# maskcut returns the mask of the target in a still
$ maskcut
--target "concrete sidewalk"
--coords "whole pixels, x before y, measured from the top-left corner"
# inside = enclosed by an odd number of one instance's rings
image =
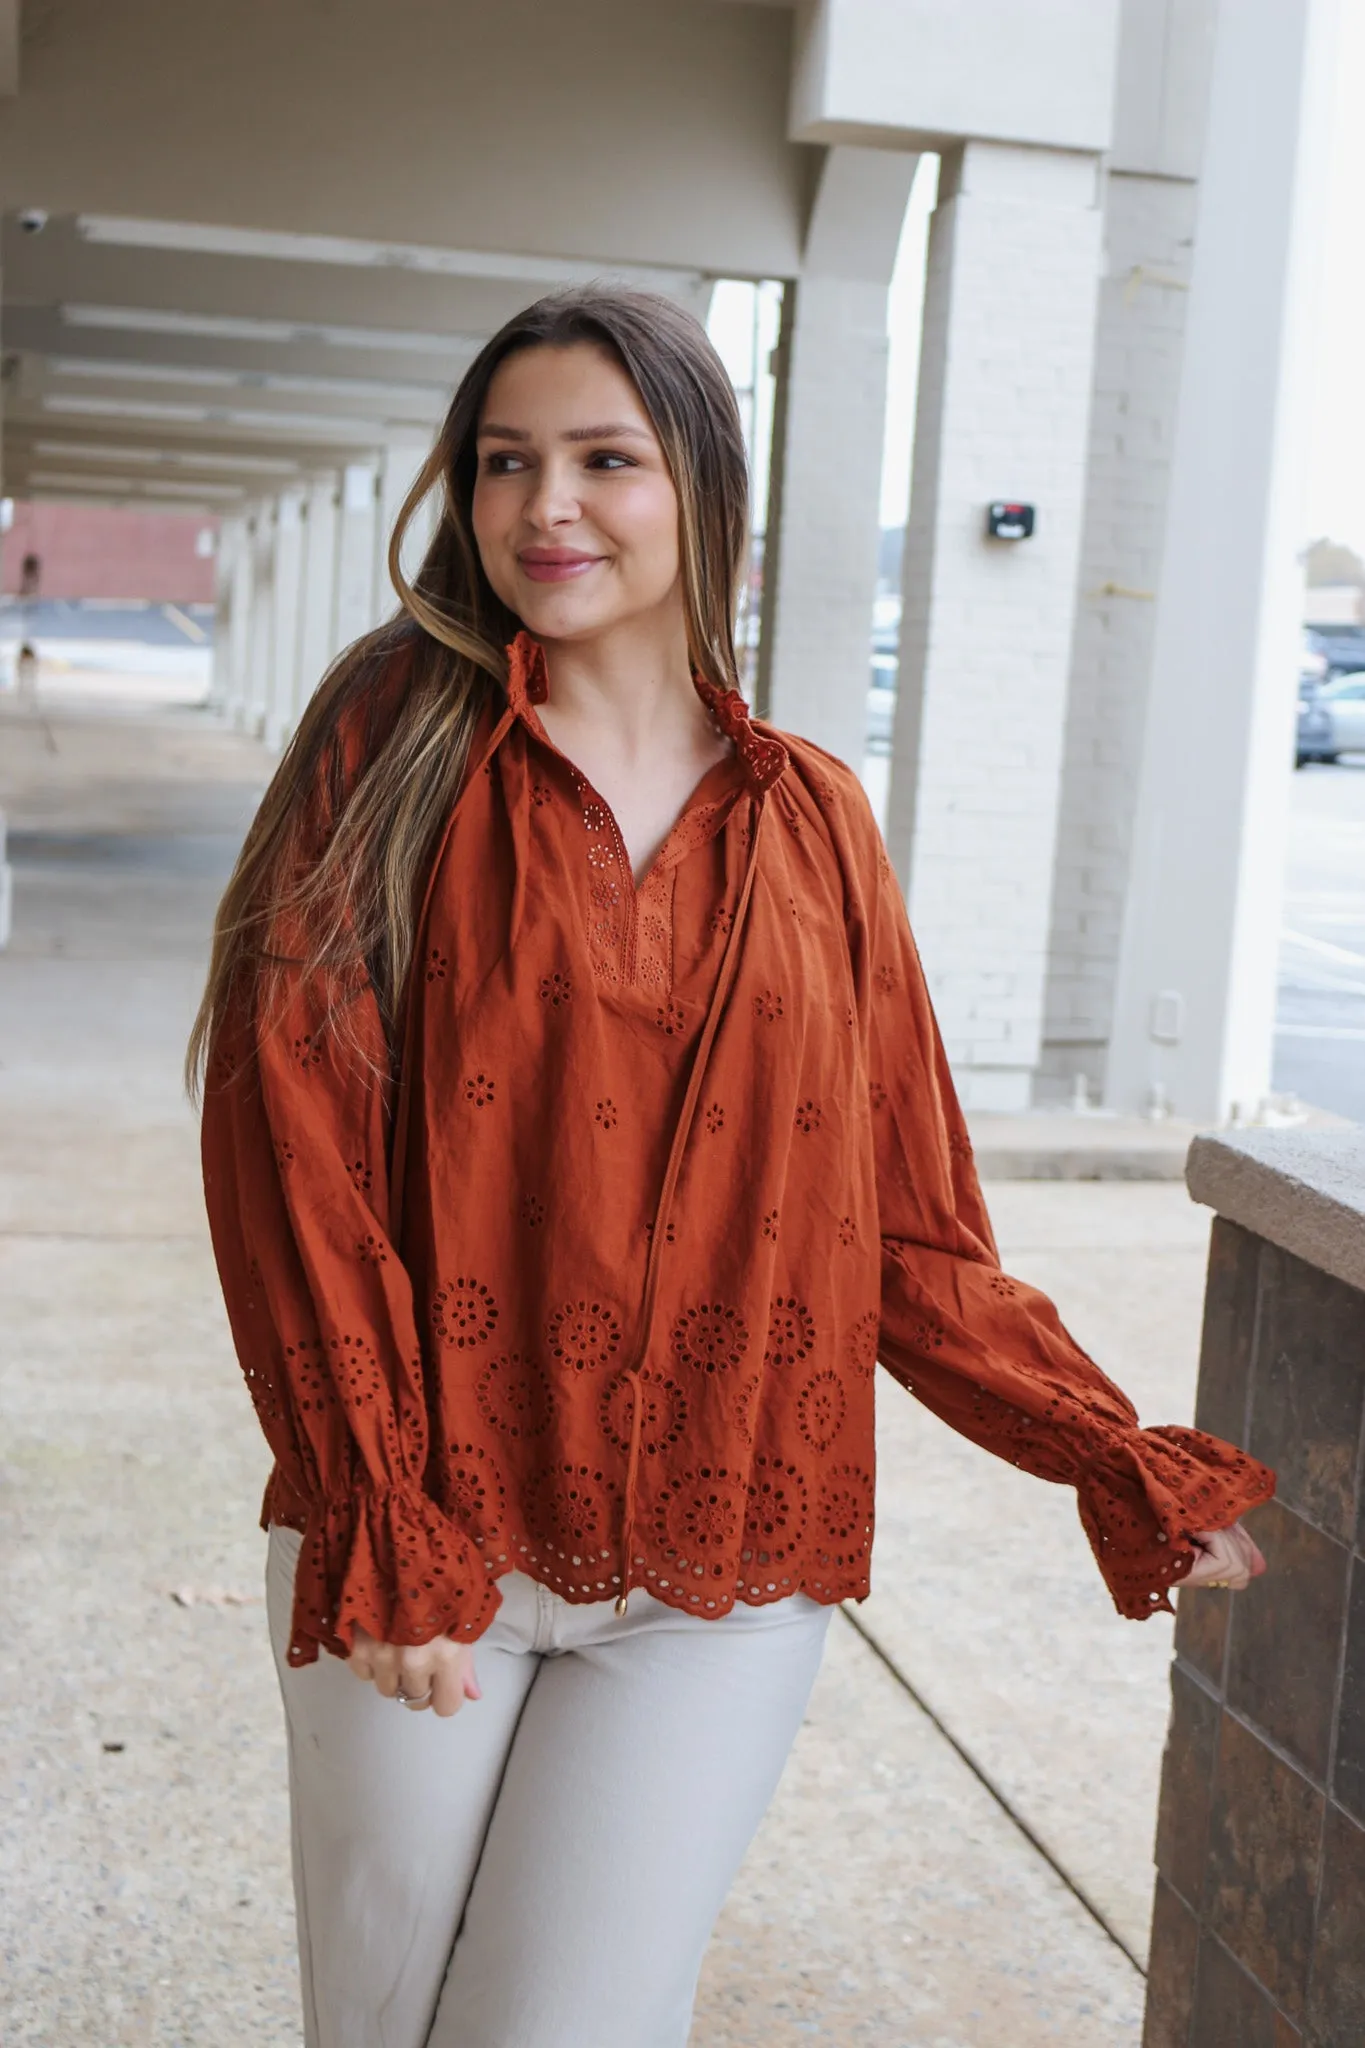
[[[63,2048],[289,2048],[299,2041],[280,1722],[259,1594],[264,1542],[254,1524],[265,1457],[228,1340],[201,1218],[194,1128],[177,1077],[216,893],[271,763],[257,746],[190,712],[28,719],[0,709],[0,793],[16,868],[15,941],[0,961],[0,1361],[5,1422],[0,1504],[9,1653],[0,1676],[2,1730],[0,2039]],[[1157,1777],[1166,1716],[1170,1617],[1121,1623],[1095,1573],[1069,1494],[1031,1481],[956,1438],[886,1381],[874,1598],[835,1625],[813,1705],[782,1787],[716,1932],[699,2002],[695,2048],[1030,2048],[1138,2042]],[[1175,1184],[1011,1181],[992,1190],[997,1227],[1013,1269],[1051,1289],[1071,1325],[1154,1421],[1190,1417],[1207,1224]]]

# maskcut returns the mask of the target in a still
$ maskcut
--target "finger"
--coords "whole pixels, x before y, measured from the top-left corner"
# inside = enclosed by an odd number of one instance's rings
[[[450,1661],[442,1664],[432,1675],[431,1709],[438,1717],[447,1718],[460,1711],[466,1700],[464,1674],[460,1662]]]
[[[395,1698],[398,1689],[400,1668],[399,1653],[392,1645],[377,1645],[372,1655],[372,1678],[377,1690],[386,1698]]]

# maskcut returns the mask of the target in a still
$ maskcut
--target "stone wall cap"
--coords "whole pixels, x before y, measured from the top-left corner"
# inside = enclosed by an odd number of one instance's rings
[[[1195,1137],[1186,1163],[1186,1183],[1193,1200],[1348,1284],[1365,1291],[1365,1127],[1354,1125],[1329,1129],[1234,1130]]]

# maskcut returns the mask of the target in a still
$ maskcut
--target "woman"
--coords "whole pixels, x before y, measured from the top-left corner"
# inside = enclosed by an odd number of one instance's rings
[[[1243,1584],[1263,1563],[1236,1517],[1273,1488],[1265,1467],[1193,1429],[1138,1430],[1133,1406],[1072,1343],[1047,1300],[1001,1273],[898,889],[856,777],[812,745],[753,723],[738,692],[732,626],[748,531],[745,461],[732,391],[701,329],[666,300],[595,289],[548,298],[511,322],[476,359],[399,520],[389,560],[402,611],[342,657],[313,700],[259,813],[224,903],[192,1060],[207,1052],[204,1181],[237,1349],[276,1461],[265,1499],[271,1624],[287,1714],[301,1954],[309,2048],[681,2048],[707,1934],[800,1725],[833,1603],[869,1591],[876,1359],[955,1428],[1035,1474],[1077,1485],[1083,1522],[1120,1611],[1143,1617],[1181,1580]],[[403,529],[434,489],[440,524],[413,586],[399,568]]]

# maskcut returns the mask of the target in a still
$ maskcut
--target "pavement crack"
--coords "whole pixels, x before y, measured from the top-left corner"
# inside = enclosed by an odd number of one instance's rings
[[[1086,1889],[1062,1864],[1024,1818],[983,1765],[943,1721],[891,1655],[846,1603],[839,1607],[843,1618],[885,1667],[890,1675],[956,1754],[1030,1846],[1042,1858],[1113,1945],[1117,1947],[1141,1977],[1147,1978],[1146,1968]]]

